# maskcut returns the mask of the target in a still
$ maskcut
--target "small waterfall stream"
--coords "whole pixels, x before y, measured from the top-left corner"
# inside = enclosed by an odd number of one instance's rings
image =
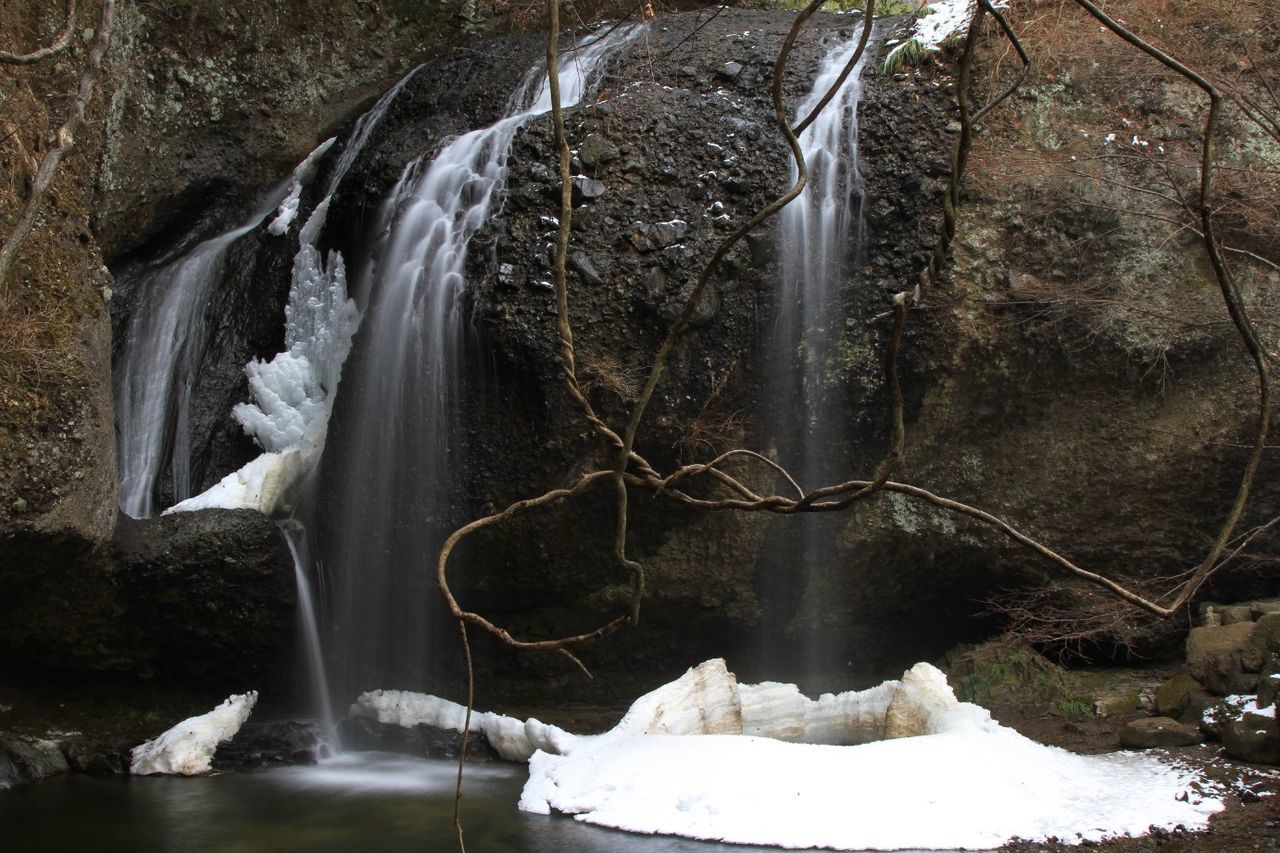
[[[329,653],[335,690],[344,696],[355,690],[420,683],[431,659],[429,613],[436,596],[430,566],[452,515],[451,478],[459,449],[455,419],[469,339],[463,311],[467,246],[501,198],[509,149],[518,129],[532,117],[550,111],[550,90],[544,70],[529,71],[503,120],[452,139],[431,158],[411,161],[383,205],[373,252],[355,291],[365,319],[356,338],[307,525],[322,532],[317,550],[329,583],[328,616],[333,632]],[[622,28],[561,58],[561,102],[567,107],[579,102],[606,57],[633,38],[636,28]]]
[[[775,371],[768,381],[771,398],[781,402],[772,430],[781,458],[806,489],[827,483],[840,465],[831,455],[844,429],[836,420],[841,389],[838,348],[846,320],[841,296],[860,272],[865,245],[862,205],[864,187],[858,161],[858,112],[862,68],[869,49],[833,100],[799,139],[810,173],[804,193],[780,213],[780,287],[776,321],[769,353]],[[839,650],[817,623],[814,602],[832,594],[823,583],[825,565],[834,559],[836,530],[832,519],[806,514],[796,521],[798,539],[788,551],[785,565],[775,566],[772,588],[784,583],[799,594],[792,626],[804,635],[800,648],[805,676],[815,676],[837,665]],[[830,50],[808,96],[794,112],[798,118],[808,114],[839,75],[856,48],[857,39],[842,41]],[[790,181],[799,175],[793,164]]]
[[[291,181],[286,180],[269,193],[251,216],[238,227],[203,242],[183,256],[160,269],[143,274],[136,284],[141,300],[131,317],[114,373],[121,509],[136,519],[157,514],[157,490],[167,467],[171,472],[174,502],[191,497],[191,405],[213,321],[206,311],[210,298],[226,272],[229,251],[236,242],[260,226],[287,196]]]

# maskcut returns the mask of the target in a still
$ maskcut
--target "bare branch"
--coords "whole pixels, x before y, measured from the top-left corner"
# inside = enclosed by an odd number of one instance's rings
[[[0,51],[0,64],[20,65],[27,65],[34,64],[62,53],[69,47],[74,27],[74,22],[76,11],[76,0],[65,0],[65,22],[62,30],[50,45],[26,54],[17,54],[4,51]]]
[[[102,60],[109,46],[113,22],[114,0],[103,0],[100,20],[97,28],[95,41],[81,76],[77,94],[71,106],[66,120],[56,135],[56,145],[45,154],[20,218],[0,250],[0,285],[4,284],[11,266],[22,243],[34,225],[35,218],[62,160],[75,145],[75,135],[82,125],[85,111],[92,95]]]

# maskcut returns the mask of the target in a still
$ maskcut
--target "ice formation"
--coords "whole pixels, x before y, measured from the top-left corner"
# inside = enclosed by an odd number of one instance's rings
[[[291,176],[286,197],[281,202],[277,210],[277,215],[267,227],[268,232],[277,236],[285,234],[298,213],[302,191],[314,176],[320,160],[323,156],[336,141],[336,137],[331,137],[316,148],[295,169]]]
[[[316,245],[331,200],[327,196],[317,207],[299,233],[300,247],[294,260],[291,290],[286,308],[285,349],[269,362],[251,361],[245,368],[254,402],[237,404],[232,414],[266,452],[203,493],[169,508],[166,513],[212,508],[251,508],[270,514],[290,507],[301,482],[322,453],[328,423],[343,366],[360,319],[354,300],[348,299],[345,266],[341,253],[331,252],[326,263]]]
[[[154,739],[135,747],[131,752],[130,773],[137,775],[163,774],[180,775],[196,775],[210,771],[211,760],[218,744],[231,739],[247,720],[258,698],[256,690],[233,695],[210,712],[184,720]]]
[[[459,732],[465,729],[466,707],[432,695],[394,690],[376,690],[361,694],[350,708],[349,716],[373,719],[385,724],[412,727],[423,724]],[[538,750],[558,753],[577,737],[556,727],[542,723],[534,718],[524,721],[490,712],[472,713],[470,731],[483,733],[503,760],[525,762]]]
[[[483,731],[506,760],[529,760],[529,777],[518,806],[529,813],[565,813],[581,821],[634,832],[790,848],[885,849],[991,848],[1014,839],[1084,841],[1147,833],[1153,827],[1198,829],[1223,806],[1221,800],[1203,793],[1198,774],[1148,754],[1128,753],[1082,756],[1034,742],[993,721],[985,709],[957,701],[941,672],[925,662],[878,687],[809,699],[790,684],[740,685],[718,658],[689,670],[684,676],[636,700],[618,725],[600,736],[578,736],[539,722],[483,713],[472,714],[472,731]],[[362,694],[350,713],[405,727],[425,723],[457,731],[464,727],[465,707],[433,696],[386,690]]]

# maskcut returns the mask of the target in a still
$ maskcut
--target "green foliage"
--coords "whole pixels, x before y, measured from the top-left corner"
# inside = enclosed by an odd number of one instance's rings
[[[1079,721],[1087,718],[1092,715],[1092,709],[1087,701],[1076,697],[1072,697],[1061,700],[1059,704],[1059,709],[1063,717],[1070,721]]]
[[[1058,712],[1069,720],[1083,719],[1091,715],[1091,705],[1077,678],[1063,668],[1052,663],[1029,646],[992,643],[947,656],[950,680],[959,699],[981,705],[1014,706],[1039,705]]]
[[[894,47],[885,58],[881,67],[882,73],[887,76],[896,73],[904,67],[919,65],[929,54],[919,40],[913,38]]]

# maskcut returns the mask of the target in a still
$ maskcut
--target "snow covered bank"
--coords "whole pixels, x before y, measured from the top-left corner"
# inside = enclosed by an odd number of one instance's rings
[[[258,698],[256,690],[243,694],[232,695],[220,705],[206,714],[186,719],[154,739],[135,747],[131,752],[130,773],[137,775],[160,774],[197,775],[209,771],[213,755],[219,743],[230,740],[246,722]]]
[[[624,830],[748,844],[869,849],[996,847],[1014,838],[1084,840],[1146,833],[1151,826],[1200,828],[1223,803],[1196,793],[1193,774],[1147,755],[1127,753],[1084,757],[1033,742],[991,720],[986,710],[956,700],[940,671],[920,663],[898,680],[867,690],[808,700],[788,685],[737,686],[720,661],[711,661],[638,701],[614,730],[596,737],[573,738],[559,743],[559,754],[535,753],[519,807],[528,812],[569,814],[582,821]],[[856,745],[785,744],[776,736],[794,740],[811,738]]]

